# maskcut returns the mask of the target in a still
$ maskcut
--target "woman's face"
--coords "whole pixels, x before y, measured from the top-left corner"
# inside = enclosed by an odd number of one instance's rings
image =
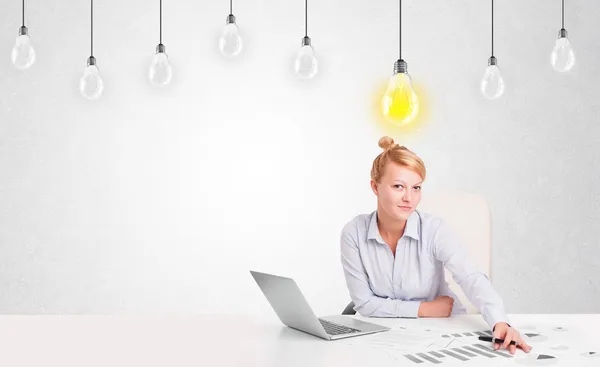
[[[417,207],[421,199],[421,185],[423,181],[420,175],[414,171],[408,168],[389,161],[385,166],[383,175],[378,184],[371,179],[371,186],[378,199],[378,209],[383,211],[390,217],[397,220],[406,220]]]

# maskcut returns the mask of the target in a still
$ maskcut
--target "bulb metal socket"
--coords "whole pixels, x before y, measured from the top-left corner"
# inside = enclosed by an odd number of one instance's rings
[[[401,73],[407,73],[407,63],[402,59],[398,59],[394,64],[394,74]]]
[[[90,56],[87,60],[87,64],[88,66],[92,66],[96,65],[96,58],[94,56]]]
[[[567,30],[563,28],[559,32],[559,38],[567,38],[568,34]]]

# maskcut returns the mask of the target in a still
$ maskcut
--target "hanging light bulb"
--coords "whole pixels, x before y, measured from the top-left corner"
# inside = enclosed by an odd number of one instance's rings
[[[230,57],[234,57],[239,55],[241,51],[243,46],[243,42],[241,36],[240,36],[238,27],[236,23],[236,19],[234,15],[230,14],[227,18],[225,26],[219,40],[219,48],[221,52],[224,56]]]
[[[405,61],[401,59],[394,63],[394,74],[389,80],[387,89],[382,100],[382,110],[384,115],[389,122],[398,125],[405,125],[413,121],[417,115],[419,110],[419,103],[418,98],[413,88],[411,78],[407,71],[407,65]]]
[[[567,72],[571,70],[575,63],[575,55],[570,42],[567,36],[567,32],[565,29],[561,29],[559,33],[559,37],[556,41],[554,48],[551,55],[551,62],[554,69],[559,72]]]
[[[411,123],[417,115],[419,110],[419,100],[413,88],[411,78],[407,71],[407,63],[402,59],[401,52],[401,11],[402,7],[401,0],[399,0],[399,59],[394,64],[394,74],[390,79],[385,93],[382,100],[382,113],[389,122],[401,126]]]
[[[294,70],[298,77],[305,80],[314,78],[318,71],[318,63],[315,54],[314,50],[311,45],[311,40],[307,33],[307,0],[305,0],[305,36],[303,37],[301,47],[297,54],[294,65]]]
[[[153,58],[153,60],[149,69],[149,78],[152,84],[157,85],[165,85],[169,84],[172,78],[172,68],[170,65],[165,46],[162,43],[162,0],[160,0],[159,5],[160,9],[159,14],[160,21],[159,22],[159,43],[156,48],[156,52]]]
[[[302,39],[302,45],[296,57],[294,67],[296,73],[300,79],[311,79],[317,74],[318,70],[318,64],[317,60],[315,56],[314,50],[311,45],[311,39],[307,36]]]
[[[505,87],[504,81],[501,76],[500,71],[497,65],[497,59],[493,56],[488,59],[488,66],[485,71],[483,78],[481,82],[481,91],[485,98],[492,100],[499,98],[503,94]]]
[[[16,39],[16,41],[11,53],[11,57],[13,65],[20,70],[24,70],[30,68],[34,63],[36,58],[36,54],[34,49],[31,44],[30,39],[28,35],[28,31],[27,27],[22,26],[19,31],[19,35]]]
[[[551,63],[554,69],[558,72],[567,72],[571,70],[575,63],[575,55],[570,42],[568,38],[568,33],[564,26],[564,0],[562,0],[562,27],[558,35],[555,45],[551,54]]]
[[[31,44],[31,41],[28,34],[28,29],[25,25],[25,0],[22,0],[22,25],[19,30],[19,34],[16,39],[16,41],[11,53],[11,59],[13,64],[17,69],[24,70],[28,69],[34,64],[36,57],[35,51]]]
[[[169,84],[172,78],[172,68],[169,62],[168,56],[165,51],[165,47],[161,42],[157,47],[152,63],[149,70],[149,77],[151,82],[155,85],[165,85]]]
[[[84,69],[84,73],[79,83],[79,90],[83,97],[93,100],[98,99],[102,94],[104,87],[103,82],[99,74],[99,70],[96,64],[96,60],[93,54],[93,0],[91,0],[91,56],[87,60],[87,65]]]
[[[230,14],[227,16],[226,23],[219,40],[219,47],[220,51],[224,56],[229,57],[234,57],[239,55],[243,47],[243,42],[241,36],[240,36],[238,27],[236,23],[236,18],[233,14],[232,7],[232,0],[230,0]]]
[[[488,61],[488,66],[485,71],[480,85],[481,91],[484,97],[490,100],[497,99],[503,95],[505,88],[505,84],[500,72],[500,70],[497,65],[497,60],[494,54],[494,0],[491,0],[492,10],[492,21],[491,44],[492,54]]]
[[[84,73],[81,79],[79,85],[80,93],[86,98],[92,100],[98,99],[102,94],[104,86],[101,78],[99,74],[99,70],[97,66],[95,57],[90,56],[87,61],[87,65],[84,69]]]

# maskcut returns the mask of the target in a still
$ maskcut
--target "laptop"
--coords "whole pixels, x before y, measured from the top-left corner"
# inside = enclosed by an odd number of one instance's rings
[[[341,315],[337,315],[317,318],[296,283],[293,279],[254,271],[249,271],[255,280],[282,323],[294,329],[328,340],[334,340],[390,330],[390,328]]]

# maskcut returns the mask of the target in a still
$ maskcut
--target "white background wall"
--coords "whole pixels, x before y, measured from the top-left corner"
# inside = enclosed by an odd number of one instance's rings
[[[368,186],[371,162],[379,152],[377,139],[388,133],[423,157],[429,171],[424,191],[459,190],[483,194],[492,208],[494,285],[504,297],[508,312],[596,312],[600,311],[599,250],[600,58],[600,3],[593,0],[567,0],[566,25],[578,58],[572,73],[558,76],[550,67],[549,56],[560,25],[560,0],[497,0],[496,54],[507,85],[506,96],[492,103],[483,99],[478,86],[489,56],[489,1],[461,0],[404,0],[403,54],[424,106],[416,130],[388,130],[380,123],[379,99],[397,57],[397,1],[309,1],[309,31],[322,68],[316,80],[307,84],[295,80],[290,67],[303,35],[303,1],[260,0],[236,1],[233,8],[245,41],[245,54],[233,63],[222,58],[215,45],[228,11],[228,1],[164,0],[163,40],[175,71],[173,85],[163,91],[152,87],[145,76],[158,40],[158,1],[96,0],[95,55],[106,85],[103,99],[92,103],[79,96],[77,86],[89,53],[89,3],[85,1],[28,1],[27,23],[38,54],[37,64],[25,74],[12,68],[9,55],[20,23],[20,1],[3,1],[0,8],[0,96],[0,313],[272,313],[247,270],[257,269],[295,277],[318,314],[339,313],[349,299],[339,261],[339,232],[354,215],[374,210],[376,201]]]

